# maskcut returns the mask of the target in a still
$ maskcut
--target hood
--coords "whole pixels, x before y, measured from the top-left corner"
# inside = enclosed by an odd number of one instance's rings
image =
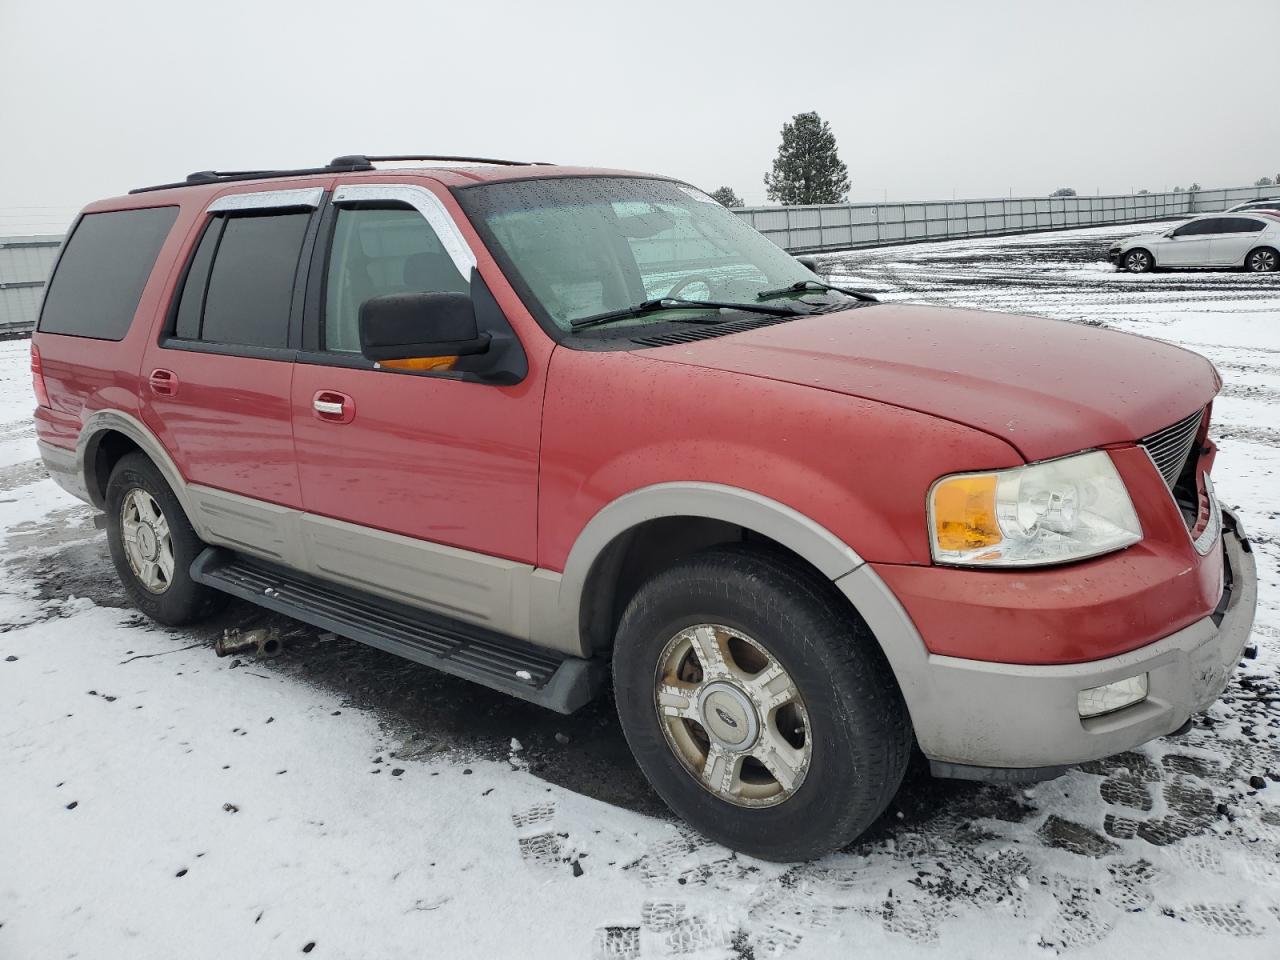
[[[1181,224],[1176,224],[1166,227],[1164,231],[1146,233],[1118,240],[1112,243],[1112,247],[1118,247],[1131,245],[1137,243],[1147,243],[1164,238],[1165,233],[1169,230],[1175,228]]]
[[[1176,422],[1211,400],[1222,384],[1211,363],[1197,354],[1153,339],[1070,322],[1002,313],[901,304],[880,304],[837,313],[818,315],[731,335],[645,351],[647,357],[803,385],[903,407],[971,426],[1007,441],[1029,462],[1112,443],[1130,442]]]

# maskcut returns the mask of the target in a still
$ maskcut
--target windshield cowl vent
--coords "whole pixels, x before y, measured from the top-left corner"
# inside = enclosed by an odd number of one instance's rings
[[[661,346],[685,344],[775,325],[817,314],[853,309],[867,305],[859,302],[821,305],[810,313],[791,316],[750,316],[737,320],[697,325],[689,328],[651,336],[631,338],[633,343],[644,346]]]
[[[660,335],[633,338],[631,342],[645,346],[659,346],[684,344],[792,321],[798,316],[766,316],[749,317],[738,320],[701,325]]]

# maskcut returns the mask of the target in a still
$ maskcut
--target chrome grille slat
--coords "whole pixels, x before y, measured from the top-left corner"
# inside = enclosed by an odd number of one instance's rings
[[[1138,443],[1146,449],[1170,490],[1174,487],[1192,450],[1205,410],[1200,409],[1168,427],[1140,439]]]

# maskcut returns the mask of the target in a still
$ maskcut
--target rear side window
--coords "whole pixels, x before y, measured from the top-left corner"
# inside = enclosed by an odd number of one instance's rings
[[[1222,233],[1251,233],[1260,232],[1263,228],[1264,224],[1251,218],[1231,217],[1233,218],[1225,218],[1220,221],[1223,225]]]
[[[68,241],[46,292],[38,327],[41,332],[119,341],[128,333],[143,291],[164,242],[180,210],[175,206],[87,214],[82,217]]]
[[[210,221],[193,256],[178,305],[174,333],[178,338],[222,344],[261,347],[286,347],[294,284],[310,212],[251,216],[219,216]]]

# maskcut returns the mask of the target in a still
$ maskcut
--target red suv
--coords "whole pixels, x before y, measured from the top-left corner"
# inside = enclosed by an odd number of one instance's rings
[[[899,304],[832,287],[699,190],[672,179],[621,172],[499,162],[387,169],[372,162],[464,158],[347,157],[301,172],[205,173],[90,205],[79,218],[55,268],[31,350],[40,450],[54,479],[104,512],[111,553],[126,591],[141,610],[167,625],[193,621],[229,594],[565,713],[612,685],[622,726],[638,762],[670,807],[711,838],[760,857],[809,858],[855,838],[887,807],[916,744],[940,776],[1005,780],[1037,779],[1176,731],[1221,693],[1252,627],[1257,585],[1248,541],[1211,486],[1210,405],[1222,382],[1203,357],[1150,339],[1047,319]]]

